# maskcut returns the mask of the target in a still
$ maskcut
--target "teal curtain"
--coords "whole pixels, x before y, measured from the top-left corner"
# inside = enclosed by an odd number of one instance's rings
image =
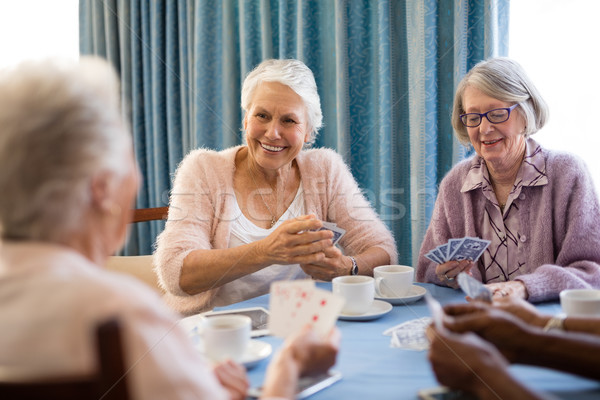
[[[481,59],[507,54],[509,0],[218,0],[80,0],[80,49],[82,54],[96,54],[111,60],[121,75],[124,110],[131,122],[136,154],[143,178],[143,185],[137,200],[138,207],[167,205],[172,176],[177,165],[189,150],[199,147],[222,149],[242,142],[240,96],[241,84],[246,74],[264,58],[297,58],[305,62],[314,72],[322,102],[325,125],[314,145],[336,149],[345,159],[372,204],[396,236],[401,263],[413,264],[431,215],[439,183],[447,171],[468,152],[453,138],[450,117],[454,88],[466,71]],[[155,237],[162,228],[160,223],[136,226],[125,250],[129,254],[149,254]]]

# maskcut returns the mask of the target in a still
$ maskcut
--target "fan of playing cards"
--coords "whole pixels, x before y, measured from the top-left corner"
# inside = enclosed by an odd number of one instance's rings
[[[428,259],[438,264],[442,264],[448,261],[457,260],[455,261],[469,260],[476,261],[483,253],[490,243],[491,241],[473,237],[466,237],[458,239],[451,239],[445,244],[438,246],[430,251],[425,255]]]
[[[336,223],[329,222],[323,221],[323,225],[318,231],[324,230],[328,230],[332,231],[334,235],[332,239],[333,245],[335,246],[341,238],[342,238],[346,231],[342,228],[338,227]]]

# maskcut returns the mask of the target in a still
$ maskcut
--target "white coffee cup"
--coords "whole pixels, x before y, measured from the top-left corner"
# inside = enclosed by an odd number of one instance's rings
[[[376,292],[379,297],[399,298],[408,295],[413,284],[414,272],[414,268],[410,266],[398,265],[387,265],[374,268],[375,286]]]
[[[247,348],[250,340],[251,326],[251,320],[248,316],[240,315],[222,315],[220,316],[206,317],[203,324],[203,337],[205,353],[208,358],[216,362],[222,361],[226,359],[230,359],[239,362]]]
[[[600,315],[600,290],[594,289],[568,289],[560,292],[560,299],[562,310],[567,316],[582,315]]]
[[[341,312],[348,315],[358,315],[366,313],[370,308],[374,299],[374,279],[369,276],[355,275],[357,276],[345,276],[337,277],[332,280],[332,292],[339,295],[346,299]]]

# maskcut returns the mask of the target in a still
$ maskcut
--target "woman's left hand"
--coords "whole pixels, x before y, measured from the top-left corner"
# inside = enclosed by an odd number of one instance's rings
[[[352,265],[350,258],[343,255],[341,251],[336,246],[331,246],[323,250],[325,257],[322,261],[312,264],[299,264],[305,273],[309,275],[314,279],[329,281],[338,276],[348,275],[351,269]]]
[[[227,360],[215,366],[214,373],[221,384],[227,391],[231,400],[244,400],[249,387],[249,382],[247,378],[246,371],[244,367],[230,360]]]
[[[492,283],[484,285],[492,291],[492,299],[497,300],[503,297],[507,297],[508,296],[521,298],[526,300],[528,297],[528,293],[524,283],[521,281],[508,281],[506,282]]]

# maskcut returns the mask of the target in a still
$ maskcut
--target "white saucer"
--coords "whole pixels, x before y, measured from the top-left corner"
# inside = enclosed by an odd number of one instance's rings
[[[271,355],[272,351],[272,346],[268,343],[258,340],[251,339],[246,350],[239,361],[239,363],[243,365],[247,368],[251,368],[255,366],[261,361],[265,359]],[[194,345],[200,352],[204,354],[204,343],[200,339]]]
[[[396,305],[403,305],[415,302],[421,299],[427,292],[427,291],[424,287],[416,285],[412,285],[411,289],[407,295],[400,297],[388,297],[376,296],[375,299],[382,300],[391,304]]]
[[[340,313],[338,319],[345,320],[370,320],[378,318],[382,316],[392,310],[392,305],[384,301],[374,300],[370,308],[367,312],[363,314],[353,315],[348,314]]]
[[[265,359],[271,355],[272,351],[272,346],[268,343],[258,340],[251,340],[240,362],[247,368],[251,368],[257,365],[261,361]]]

